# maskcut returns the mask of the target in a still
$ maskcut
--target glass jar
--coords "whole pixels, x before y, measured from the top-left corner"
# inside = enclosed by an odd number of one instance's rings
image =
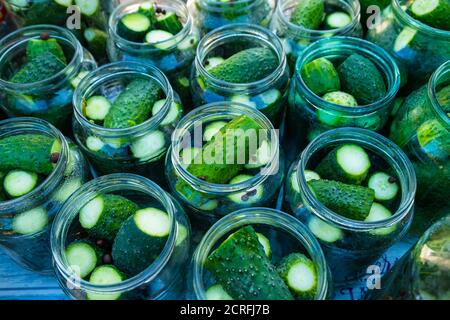
[[[417,88],[426,82],[431,74],[442,64],[450,59],[450,31],[433,28],[412,18],[406,11],[408,7],[412,2],[408,0],[393,0],[390,6],[383,11],[380,23],[373,28],[369,30],[367,38],[385,49],[391,53],[398,63],[402,71],[402,82],[408,84],[408,88]]]
[[[289,104],[286,119],[286,133],[284,139],[291,146],[290,150],[294,157],[310,142],[321,133],[337,127],[358,127],[378,131],[383,129],[388,119],[400,86],[400,75],[398,67],[390,55],[383,49],[367,41],[355,38],[343,37],[334,37],[315,42],[303,51],[297,62],[294,76],[291,82],[289,97]],[[382,99],[371,104],[353,107],[342,106],[327,101],[312,92],[302,78],[301,71],[306,64],[316,59],[324,57],[335,64],[341,62],[353,54],[358,54],[368,59],[375,64],[382,75],[386,85],[386,95]]]
[[[244,103],[262,112],[271,120],[275,127],[279,126],[284,111],[289,81],[289,72],[283,47],[279,39],[272,32],[259,26],[247,24],[232,24],[215,30],[203,37],[198,46],[192,74],[191,87],[194,102],[196,106],[208,103],[231,100]],[[269,48],[275,53],[279,61],[279,65],[269,76],[256,82],[241,84],[223,81],[212,76],[205,65],[207,59],[214,57],[227,57],[249,48]]]
[[[71,104],[73,93],[80,79],[89,71],[97,67],[95,60],[81,45],[74,35],[66,29],[49,25],[37,25],[20,29],[0,40],[0,104],[9,117],[32,116],[47,120],[62,130],[66,129],[72,114],[72,108]],[[51,38],[55,38],[62,47],[69,62],[66,67],[48,79],[38,82],[21,84],[10,82],[10,79],[26,61],[26,52],[28,41],[32,39],[38,39],[42,33],[47,33]]]
[[[68,5],[62,4],[64,1],[46,0],[32,0],[28,1],[4,0],[13,16],[13,20],[21,27],[34,25],[45,24],[55,25],[69,29],[78,39],[94,56],[98,62],[106,62],[106,46],[107,10],[105,10],[110,1],[100,0],[89,0],[90,3],[82,6],[78,6],[80,17],[80,21],[76,21],[77,16],[74,7],[78,5],[65,2]],[[95,31],[95,38],[88,35],[91,31]]]
[[[143,3],[139,0],[131,0],[118,5],[112,13],[109,20],[108,54],[111,61],[137,61],[155,66],[162,70],[167,76],[171,82],[174,88],[180,95],[184,105],[190,106],[189,78],[190,68],[195,56],[196,48],[199,40],[199,36],[185,3],[178,0],[161,0],[157,2],[157,7],[170,12],[175,12],[183,25],[183,29],[177,34],[166,40],[153,44],[133,42],[125,39],[118,34],[117,29],[120,19],[126,14],[138,11],[139,6]]]
[[[215,249],[232,233],[243,227],[250,225],[258,232],[268,237],[272,251],[272,261],[278,262],[284,257],[294,252],[303,253],[311,259],[317,268],[318,280],[317,290],[314,300],[324,300],[332,296],[332,281],[324,254],[318,242],[308,229],[299,221],[283,212],[272,209],[255,207],[241,210],[232,213],[220,220],[211,227],[204,236],[194,253],[188,277],[188,299],[197,300],[206,300],[206,289],[212,285],[214,280],[212,275],[205,269],[204,264],[211,252]]]
[[[277,129],[275,130],[270,122],[264,115],[245,105],[232,102],[219,102],[197,108],[184,117],[178,125],[173,136],[171,149],[166,160],[166,175],[172,194],[184,204],[192,215],[193,222],[201,229],[209,226],[223,216],[239,209],[257,206],[275,207],[279,191],[284,175],[284,155],[279,149]],[[256,121],[261,128],[259,135],[264,135],[271,151],[267,155],[267,163],[261,167],[249,168],[248,172],[252,178],[242,182],[231,184],[214,184],[198,178],[187,171],[187,166],[179,155],[183,150],[202,145],[204,128],[210,123],[218,121],[223,121],[227,122],[244,114]],[[189,198],[183,193],[178,190],[177,185],[186,184],[192,189],[192,195],[198,195]]]
[[[98,178],[86,184],[75,193],[63,207],[55,219],[51,233],[51,247],[56,275],[62,289],[70,298],[82,300],[89,299],[102,300],[125,299],[170,299],[170,300],[183,298],[185,280],[184,276],[190,247],[190,226],[186,215],[178,203],[167,193],[151,181],[143,177],[132,174],[113,174]],[[78,222],[79,211],[90,201],[100,194],[114,194],[123,196],[135,202],[140,207],[153,207],[160,208],[168,214],[170,221],[170,233],[160,255],[144,271],[119,283],[111,285],[98,285],[79,278],[72,270],[67,260],[65,252],[66,246],[76,239],[77,232],[82,229]]]
[[[233,1],[201,0],[190,0],[188,3],[188,7],[192,14],[194,20],[201,34],[204,35],[209,32],[222,26],[237,23],[246,23],[259,25],[263,27],[268,27],[272,17],[276,2],[272,0],[243,0]]]
[[[401,106],[392,123],[390,134],[390,138],[402,148],[412,162],[417,176],[418,190],[416,198],[416,213],[412,230],[420,235],[435,221],[449,212],[450,206],[448,201],[450,194],[450,120],[448,115],[450,104],[447,97],[443,97],[443,106],[438,99],[438,92],[444,88],[450,86],[450,60],[436,70],[430,79],[428,84],[411,93]]]
[[[318,40],[331,37],[338,36],[362,37],[363,33],[362,27],[360,21],[360,5],[358,0],[325,0],[325,8],[329,10],[336,9],[348,13],[351,18],[351,22],[347,25],[338,29],[320,30],[314,30],[308,29],[290,22],[290,17],[293,10],[301,0],[280,0],[275,11],[274,17],[271,24],[271,29],[281,40],[285,49],[286,54],[288,58],[287,60],[292,72],[295,70],[295,64],[298,58],[306,47],[312,43]]]
[[[51,221],[68,197],[85,182],[90,178],[89,168],[81,153],[77,147],[63,136],[55,127],[45,121],[35,118],[16,118],[0,121],[0,139],[20,134],[34,134],[48,136],[56,139],[62,144],[57,164],[51,174],[37,187],[31,192],[19,198],[6,201],[0,201],[0,244],[15,261],[23,267],[36,272],[45,273],[51,273],[52,269],[49,237]],[[40,217],[40,224],[30,227],[33,233],[23,233],[14,228],[15,222],[27,215],[33,217]]]
[[[83,79],[75,92],[73,100],[74,110],[73,130],[76,142],[87,156],[97,172],[102,175],[112,173],[127,172],[134,173],[148,177],[159,184],[164,184],[164,159],[166,152],[170,145],[172,133],[182,115],[182,108],[177,95],[173,91],[165,75],[156,67],[136,62],[117,62],[103,66],[92,72]],[[84,116],[83,111],[86,100],[90,97],[100,95],[112,101],[123,91],[128,82],[140,78],[155,81],[159,84],[165,96],[165,102],[158,112],[146,121],[137,125],[125,128],[116,129],[106,128],[100,125],[93,123]],[[172,109],[176,104],[178,112],[175,118],[171,117],[169,122],[167,117]]]
[[[374,262],[390,247],[405,235],[412,221],[414,200],[416,189],[416,181],[413,167],[405,154],[393,142],[374,132],[368,130],[356,128],[339,128],[327,132],[321,135],[308,145],[301,154],[299,160],[292,164],[286,182],[285,206],[301,221],[306,224],[318,238],[322,245],[332,272],[335,284],[339,285],[358,278],[365,273],[365,269],[370,263]],[[358,145],[369,151],[387,163],[396,174],[401,193],[400,203],[397,210],[389,219],[373,222],[368,222],[352,220],[337,214],[320,203],[308,186],[304,173],[314,161],[318,161],[316,157],[334,146],[349,143]]]

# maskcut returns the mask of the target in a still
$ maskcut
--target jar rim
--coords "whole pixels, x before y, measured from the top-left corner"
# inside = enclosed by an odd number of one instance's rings
[[[321,38],[329,34],[337,35],[341,35],[346,33],[356,27],[356,25],[360,23],[361,15],[361,7],[359,1],[349,0],[341,0],[339,4],[345,3],[348,9],[347,13],[351,14],[352,22],[344,27],[332,29],[324,30],[319,30],[309,29],[302,26],[292,23],[284,13],[286,6],[297,0],[277,0],[280,2],[277,6],[277,14],[281,21],[291,29],[297,34],[300,35],[306,32],[308,38]]]
[[[296,83],[300,86],[304,95],[304,98],[317,108],[327,109],[346,114],[364,114],[377,111],[389,105],[395,98],[400,88],[401,82],[400,70],[397,64],[391,55],[384,49],[366,40],[353,37],[343,37],[339,36],[316,41],[305,49],[297,60],[295,74]],[[373,60],[375,60],[378,67],[383,66],[382,71],[385,75],[387,83],[387,93],[383,98],[370,104],[353,107],[343,106],[329,102],[314,93],[305,83],[301,75],[301,69],[306,63],[318,58],[326,56],[322,53],[329,54],[335,52],[339,52],[343,48],[349,50],[368,56]]]
[[[207,104],[196,108],[185,116],[177,125],[172,136],[172,142],[168,158],[171,162],[178,175],[192,187],[196,190],[218,195],[228,194],[243,191],[257,186],[267,180],[269,176],[279,169],[277,163],[277,157],[279,157],[279,145],[278,136],[275,129],[269,120],[264,114],[245,104],[229,101],[225,101]],[[251,178],[242,182],[234,184],[216,184],[207,182],[191,174],[183,165],[179,155],[181,151],[182,144],[184,137],[192,130],[190,130],[197,121],[203,121],[209,117],[217,117],[218,115],[231,116],[234,118],[241,115],[246,115],[250,117],[260,125],[262,129],[268,131],[271,148],[271,160],[255,175]]]
[[[438,101],[436,89],[439,81],[442,77],[448,75],[448,79],[450,80],[450,60],[443,64],[434,72],[430,78],[428,85],[428,95],[431,102],[432,107],[434,111],[438,116],[445,124],[450,129],[450,119]]]
[[[26,117],[20,117],[16,118],[12,118],[0,121],[0,130],[4,127],[11,127],[11,131],[8,132],[8,134],[15,131],[19,131],[28,130],[40,132],[47,137],[49,134],[61,142],[61,151],[56,165],[50,174],[33,190],[29,193],[21,197],[6,201],[0,202],[0,216],[16,211],[18,212],[23,211],[29,201],[36,202],[40,201],[48,195],[52,193],[54,189],[58,184],[61,179],[68,164],[69,158],[69,148],[67,140],[59,130],[47,121],[38,118]],[[28,235],[18,235],[17,237],[30,236]]]
[[[260,207],[242,209],[229,214],[218,221],[206,232],[193,255],[192,264],[193,270],[192,272],[193,292],[198,299],[206,300],[205,289],[203,284],[204,262],[216,242],[230,232],[235,231],[239,227],[256,224],[275,226],[276,228],[288,233],[299,241],[306,250],[318,269],[318,290],[315,297],[316,300],[325,299],[330,288],[328,268],[325,256],[318,241],[312,234],[308,228],[302,224],[299,220],[288,214],[279,210]]]
[[[287,65],[285,50],[279,38],[271,31],[258,25],[246,23],[232,23],[234,24],[225,25],[209,32],[201,39],[198,45],[194,65],[196,70],[214,87],[221,90],[233,92],[252,91],[263,91],[270,87],[284,75]],[[244,37],[252,37],[257,40],[265,43],[277,56],[279,63],[277,67],[271,74],[260,80],[249,83],[234,83],[221,80],[212,76],[203,64],[204,59],[211,49],[215,49],[214,45],[223,40],[236,38],[237,36]]]
[[[174,100],[173,90],[167,78],[163,72],[155,66],[138,62],[130,62],[120,61],[107,64],[92,71],[81,80],[73,95],[73,99],[74,117],[77,122],[100,135],[108,137],[117,138],[131,134],[143,134],[158,127],[167,115]],[[135,126],[123,128],[107,128],[90,122],[82,113],[81,106],[85,97],[86,93],[101,85],[104,82],[116,77],[118,72],[130,72],[143,73],[147,76],[149,76],[160,85],[166,96],[166,100],[162,108],[154,115],[145,121]]]
[[[393,159],[391,165],[399,178],[401,186],[402,198],[399,206],[395,213],[387,219],[373,222],[367,222],[354,220],[341,216],[325,206],[316,198],[308,185],[304,174],[297,174],[297,181],[299,185],[302,199],[307,205],[309,211],[314,215],[331,224],[347,230],[362,231],[370,231],[370,230],[390,227],[398,223],[412,211],[416,190],[416,175],[412,164],[404,152],[394,143],[380,134],[366,129],[356,128],[338,128],[326,132],[320,135],[309,144],[301,154],[300,159],[297,165],[297,173],[304,172],[307,168],[310,158],[318,151],[328,146],[332,146],[338,143],[353,143],[365,147],[372,148],[377,150],[377,154],[385,159],[389,157]]]
[[[137,52],[142,52],[145,48],[149,51],[157,51],[161,50],[155,47],[157,45],[162,45],[173,42],[174,44],[164,50],[171,50],[177,47],[178,44],[188,36],[192,29],[192,18],[190,13],[186,6],[186,4],[180,0],[169,0],[171,1],[163,0],[158,2],[158,6],[161,6],[170,8],[177,9],[181,8],[182,12],[176,11],[177,15],[182,13],[186,21],[181,31],[169,38],[165,40],[153,43],[141,43],[128,40],[120,36],[117,32],[118,21],[122,15],[123,12],[129,8],[139,7],[140,4],[142,4],[142,0],[129,0],[117,6],[112,12],[109,18],[108,25],[110,36],[119,41],[115,41],[117,46],[126,45],[128,48],[135,47]],[[131,13],[136,11],[130,11]]]
[[[391,4],[394,9],[393,11],[397,17],[401,19],[403,23],[405,23],[414,28],[433,36],[437,36],[442,38],[448,41],[450,35],[450,31],[440,29],[432,27],[415,19],[405,11],[402,7],[401,2],[403,0],[392,0]]]
[[[34,25],[21,28],[0,39],[0,47],[4,49],[0,49],[0,61],[3,61],[13,49],[22,44],[30,39],[35,38],[41,33],[46,31],[55,32],[63,37],[67,39],[67,44],[73,47],[74,51],[74,54],[71,61],[61,70],[56,73],[49,78],[37,82],[29,83],[14,83],[0,78],[0,86],[16,92],[23,92],[40,87],[44,88],[51,85],[57,79],[66,79],[76,73],[80,67],[82,60],[83,48],[78,40],[70,30],[54,25],[44,24],[39,25]],[[23,37],[23,35],[26,39],[18,41],[19,37]]]
[[[167,264],[174,250],[176,242],[176,236],[179,227],[175,217],[177,210],[171,198],[165,191],[152,181],[144,177],[133,174],[128,174],[120,173],[118,174],[111,174],[97,178],[88,182],[72,194],[62,207],[53,222],[50,237],[50,242],[52,254],[55,266],[66,281],[87,291],[102,294],[116,293],[129,291],[141,285],[144,281],[148,282],[154,280]],[[126,190],[127,187],[146,194],[154,198],[163,205],[169,217],[171,228],[169,236],[162,250],[157,259],[150,264],[145,270],[138,274],[117,284],[109,285],[101,285],[93,284],[77,276],[76,280],[67,263],[64,252],[66,238],[70,225],[76,217],[78,213],[76,209],[94,198],[97,194],[119,190]]]

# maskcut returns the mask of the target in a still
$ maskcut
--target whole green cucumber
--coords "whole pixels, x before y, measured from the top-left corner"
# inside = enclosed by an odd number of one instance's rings
[[[33,83],[45,80],[50,78],[65,68],[66,64],[55,56],[55,55],[50,52],[44,52],[25,64],[10,80],[10,82],[24,84]]]
[[[238,300],[293,300],[291,293],[267,257],[255,231],[251,226],[245,226],[231,235],[215,250],[210,254],[205,263],[205,267],[212,273],[218,283],[222,285],[226,292],[234,298]]]
[[[290,22],[297,25],[305,27],[306,29],[315,30],[319,28],[323,20],[325,7],[324,0],[300,0],[294,10],[290,18]]]
[[[145,121],[150,117],[152,108],[155,102],[161,99],[163,92],[160,85],[155,80],[143,79],[136,79],[129,83],[125,89],[116,99],[112,105],[110,111],[106,116],[104,122],[104,127],[109,128],[123,128],[135,126]]]
[[[47,52],[50,52],[65,64],[67,64],[67,61],[64,52],[62,48],[56,39],[51,38],[46,40],[40,39],[32,39],[28,41],[27,48],[27,60],[31,60]]]
[[[50,174],[53,170],[58,156],[61,150],[61,144],[59,140],[47,136],[36,134],[21,134],[0,139],[0,171],[8,171],[16,169],[35,172],[36,173],[46,175]]]

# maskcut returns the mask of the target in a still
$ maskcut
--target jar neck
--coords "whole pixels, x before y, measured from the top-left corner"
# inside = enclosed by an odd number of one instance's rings
[[[50,90],[54,87],[64,83],[69,79],[75,77],[79,72],[82,66],[83,56],[83,48],[73,33],[67,29],[52,25],[34,25],[17,30],[0,40],[0,86],[3,90],[10,91],[14,93],[26,93],[32,91],[43,91]],[[47,79],[38,82],[21,84],[10,82],[9,79],[4,79],[4,69],[10,62],[9,60],[25,55],[27,44],[31,39],[39,39],[42,33],[46,33],[52,38],[56,39],[63,48],[69,48],[68,50],[72,51],[73,55],[69,63],[63,69]]]
[[[407,0],[392,0],[391,4],[392,10],[396,19],[403,25],[418,30],[423,33],[434,38],[442,39],[440,40],[444,41],[448,41],[450,37],[450,31],[443,30],[434,28],[427,25],[417,20],[412,17],[407,13],[405,8],[411,5],[411,1]]]
[[[126,52],[140,56],[144,54],[150,54],[160,52],[162,51],[156,47],[164,47],[165,51],[169,52],[177,48],[177,46],[191,34],[193,30],[192,18],[187,8],[185,3],[180,0],[158,0],[157,7],[167,11],[172,11],[176,13],[183,25],[182,31],[165,40],[151,44],[145,43],[141,43],[130,41],[122,37],[118,34],[117,29],[120,20],[125,14],[136,12],[142,3],[142,0],[130,0],[116,7],[115,10],[111,13],[108,24],[109,36],[116,47]]]
[[[269,120],[260,112],[244,104],[233,102],[216,102],[197,108],[184,117],[179,123],[173,134],[170,159],[177,175],[194,189],[204,193],[219,195],[226,195],[251,189],[262,183],[278,171],[279,151],[278,133]],[[250,179],[240,183],[232,184],[215,184],[209,183],[191,174],[183,165],[180,155],[182,150],[197,145],[202,145],[203,139],[202,124],[214,121],[229,121],[243,115],[245,115],[251,118],[259,125],[260,129],[255,135],[257,140],[266,139],[271,148],[271,159],[266,165],[261,168],[260,172]]]
[[[448,61],[442,65],[434,72],[429,81],[428,86],[428,95],[431,102],[432,109],[436,116],[445,127],[450,131],[450,114],[447,114],[442,107],[439,102],[437,96],[438,89],[440,85],[450,86],[450,61]]]
[[[115,62],[101,67],[90,73],[84,77],[76,89],[73,96],[74,114],[76,121],[93,132],[102,137],[109,138],[119,138],[131,135],[138,136],[142,135],[158,128],[158,127],[170,111],[170,107],[174,101],[174,97],[173,90],[166,76],[157,68],[151,65],[134,62]],[[117,129],[110,129],[90,122],[83,114],[83,103],[97,91],[101,87],[113,81],[123,79],[123,77],[145,78],[146,79],[156,81],[164,92],[166,101],[160,111],[144,122],[132,127]]]
[[[218,14],[229,12],[231,11],[237,14],[241,12],[249,12],[247,11],[259,6],[267,0],[241,0],[225,2],[224,1],[204,0],[197,0],[197,4],[202,10],[213,13]]]
[[[29,193],[21,197],[7,201],[0,202],[0,215],[5,215],[17,212],[23,212],[29,210],[46,201],[47,197],[54,192],[61,182],[64,176],[64,173],[69,164],[69,147],[66,139],[59,130],[49,123],[43,120],[36,118],[25,118],[14,118],[5,120],[0,122],[0,138],[11,136],[26,134],[36,134],[50,137],[59,141],[61,145],[61,150],[59,154],[58,161],[49,176],[37,187]]]
[[[295,77],[296,85],[299,91],[308,102],[318,108],[335,111],[344,115],[355,116],[371,113],[390,106],[394,100],[399,90],[401,80],[399,68],[393,58],[382,48],[370,42],[358,38],[346,37],[334,37],[317,41],[305,49],[299,58],[296,63]],[[349,107],[335,104],[327,101],[312,92],[303,80],[301,73],[302,68],[308,63],[316,59],[323,57],[328,57],[349,56],[353,54],[358,54],[367,58],[373,62],[383,74],[386,81],[387,93],[382,99],[371,104],[354,107]]]
[[[304,247],[313,261],[317,268],[318,274],[318,282],[315,300],[321,300],[326,299],[330,284],[328,282],[328,270],[324,254],[318,242],[306,227],[295,218],[283,212],[277,210],[265,208],[251,208],[237,211],[226,216],[213,225],[207,232],[198,246],[193,256],[193,263],[192,278],[194,295],[200,300],[206,300],[203,278],[205,272],[204,265],[209,255],[218,242],[231,232],[247,225],[266,225],[290,235]]]
[[[176,242],[176,236],[178,232],[178,225],[176,221],[177,208],[166,192],[153,182],[148,179],[137,175],[120,173],[100,177],[87,183],[77,190],[63,206],[54,221],[50,237],[51,249],[55,265],[66,282],[90,292],[94,292],[99,294],[106,293],[118,293],[132,290],[147,282],[154,280],[167,264],[174,250]],[[171,230],[166,243],[162,251],[157,258],[149,267],[139,274],[120,283],[112,285],[98,285],[92,284],[85,280],[74,277],[73,271],[70,268],[65,255],[66,240],[72,223],[84,205],[99,195],[115,192],[122,192],[125,191],[134,191],[145,195],[159,202],[168,214],[171,226]]]
[[[298,39],[302,38],[307,39],[312,39],[313,41],[334,36],[344,35],[348,34],[357,27],[360,22],[361,15],[360,10],[361,10],[359,1],[355,0],[325,0],[326,4],[334,5],[351,16],[351,23],[341,28],[324,30],[318,30],[308,29],[302,26],[290,22],[291,13],[299,2],[299,0],[279,0],[276,12],[276,19],[282,30],[286,32],[288,37]]]
[[[216,90],[233,93],[245,92],[249,93],[260,92],[267,90],[272,87],[286,74],[287,66],[284,48],[279,38],[269,30],[253,24],[237,23],[218,28],[212,31],[202,38],[197,48],[195,63],[196,72],[207,82],[209,86]],[[276,69],[270,75],[265,78],[255,82],[242,84],[226,82],[214,77],[209,73],[204,64],[210,53],[217,48],[237,41],[242,42],[246,40],[250,43],[256,43],[261,45],[261,47],[269,48],[275,53],[278,58],[279,63]]]
[[[341,128],[328,131],[317,138],[305,148],[301,155],[297,168],[297,180],[299,185],[301,197],[306,208],[314,215],[331,224],[347,230],[363,232],[367,232],[372,230],[394,226],[405,218],[413,209],[414,201],[416,190],[416,178],[413,166],[408,158],[399,147],[389,140],[381,135],[366,129],[354,128]],[[356,144],[376,154],[386,161],[396,174],[398,178],[402,194],[399,207],[395,213],[388,219],[375,222],[365,222],[348,219],[332,211],[322,204],[314,195],[307,183],[304,173],[308,168],[310,160],[317,152],[329,147],[334,147],[339,144],[344,144],[351,143]]]

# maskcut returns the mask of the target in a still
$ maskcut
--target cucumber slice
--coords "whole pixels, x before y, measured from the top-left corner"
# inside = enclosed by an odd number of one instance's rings
[[[147,161],[159,157],[165,150],[166,142],[165,137],[163,132],[157,130],[152,132],[134,140],[133,141],[130,147],[134,157],[138,158],[141,161]]]
[[[108,113],[111,107],[111,104],[108,99],[102,96],[91,96],[86,102],[85,114],[89,119],[97,121],[103,121]]]
[[[136,12],[130,13],[122,17],[118,25],[117,31],[120,36],[128,40],[136,42],[141,42],[145,37],[151,26],[150,19],[143,14]]]
[[[292,188],[296,193],[300,193],[300,188],[298,182],[297,171],[293,171],[290,178]],[[304,174],[307,183],[308,182],[314,180],[319,180],[322,178],[315,172],[310,170],[306,170],[305,169]]]
[[[245,192],[241,192],[233,194],[228,197],[232,202],[245,205],[253,204],[261,201],[262,197],[264,193],[264,189],[262,185],[260,185],[255,188],[249,190]],[[242,174],[233,178],[228,184],[234,184],[241,183],[248,180],[254,176]]]
[[[180,246],[186,239],[188,235],[187,227],[181,224],[177,223],[178,229],[178,231],[176,241],[176,246]]]
[[[399,34],[396,39],[394,45],[394,50],[395,52],[399,52],[408,47],[415,37],[417,33],[417,30],[409,27],[405,27]]]
[[[176,39],[171,40],[173,41],[167,41],[173,38],[173,34],[163,30],[153,30],[149,32],[148,32],[145,38],[146,43],[151,44],[152,44],[157,48],[161,50],[167,50],[174,46],[176,43]]]
[[[218,301],[223,300],[233,300],[233,299],[225,290],[220,284],[216,284],[212,286],[205,292],[206,298],[208,300],[214,300]]]
[[[183,26],[175,12],[165,12],[167,13],[162,13],[157,15],[156,20],[156,26],[158,29],[166,31],[174,35],[179,33],[183,28]]]
[[[185,168],[191,164],[202,149],[201,148],[193,147],[188,147],[190,148],[185,148],[181,150],[180,155],[180,159],[182,164]]]
[[[103,265],[96,268],[92,273],[90,277],[89,282],[96,285],[101,285],[106,286],[116,284],[121,282],[125,280],[126,276],[118,269],[112,265]],[[117,300],[121,297],[121,293],[103,294],[88,292],[87,297],[88,300]]]
[[[320,162],[315,171],[324,179],[335,180],[352,184],[359,184],[364,181],[369,171],[371,164],[368,154],[362,147],[354,144],[345,144],[336,148],[332,151]]]
[[[100,0],[75,0],[75,4],[80,8],[80,12],[84,15],[88,16],[92,16],[98,12],[99,12],[100,8]]]
[[[257,108],[257,104],[251,100],[250,96],[242,94],[238,94],[240,95],[235,95],[230,98],[231,101],[248,105],[249,106],[256,109]]]
[[[86,145],[88,149],[94,152],[97,152],[101,150],[105,145],[105,144],[102,140],[98,138],[93,136],[89,136],[86,140]]]
[[[352,18],[351,17],[348,13],[340,11],[336,11],[326,16],[325,22],[325,26],[330,29],[337,29],[342,28],[348,25],[352,22]]]
[[[72,243],[66,248],[65,253],[68,264],[72,271],[76,273],[80,278],[84,278],[88,276],[95,268],[99,263],[99,258],[97,252],[94,247],[90,244],[84,241],[77,241]]]
[[[392,216],[392,213],[387,208],[382,205],[378,203],[373,203],[370,212],[368,216],[364,221],[367,222],[373,222],[382,221],[388,219]],[[374,230],[370,231],[370,233],[375,235],[382,236],[388,235],[395,231],[397,229],[396,225],[392,225],[394,226]]]
[[[255,97],[256,99],[257,97],[261,99],[264,105],[264,108],[271,106],[278,102],[282,97],[281,93],[279,90],[275,89],[271,89],[267,91],[266,91]]]
[[[76,89],[81,81],[82,81],[84,77],[85,77],[90,73],[87,71],[80,71],[77,76],[74,78],[70,80],[70,83],[73,88]]]
[[[194,50],[196,47],[198,43],[198,37],[194,35],[190,35],[183,40],[177,45],[177,49],[181,51]]]
[[[37,186],[38,182],[38,175],[33,172],[24,171],[20,170],[11,170],[5,177],[3,183],[4,190],[10,198],[17,198],[27,194],[33,190]]]
[[[134,217],[135,222],[137,227],[142,231],[148,235],[154,237],[166,237],[169,235],[171,228],[170,221],[168,216],[165,212],[158,209],[152,208],[148,208],[137,211]]]
[[[334,111],[330,111],[323,109],[317,109],[316,113],[317,119],[320,123],[326,126],[334,127],[338,127],[339,126],[345,121],[345,117],[339,112]],[[311,138],[310,141],[311,141],[315,139]],[[324,132],[320,132],[319,134]]]
[[[285,282],[291,292],[297,299],[304,300],[313,300],[316,295],[318,278],[316,266],[311,260],[304,255],[299,253],[293,253],[282,259],[277,269],[280,275]]]
[[[33,209],[19,214],[14,216],[12,223],[12,227],[13,231],[19,234],[26,235],[31,235],[37,233],[41,231],[48,225],[49,221],[48,213],[44,207],[38,207]]]
[[[215,210],[218,206],[219,204],[218,200],[212,199],[213,200],[209,200],[205,203],[200,206],[199,207],[200,210],[205,211],[211,211]]]
[[[333,243],[338,241],[342,239],[344,235],[342,230],[327,223],[320,219],[312,216],[308,222],[308,227],[313,234],[319,239],[325,242],[329,243]]]
[[[219,133],[222,128],[226,125],[227,125],[227,122],[223,121],[216,121],[211,123],[206,126],[203,135],[203,140],[206,142],[210,141],[217,133]]]
[[[226,60],[221,57],[213,57],[206,59],[204,65],[206,70],[209,70],[219,65],[225,61]]]
[[[334,104],[339,105],[350,107],[354,107],[358,106],[358,103],[355,98],[351,95],[347,93],[340,91],[333,91],[335,92],[331,92],[327,93],[322,97],[324,100]]]
[[[76,178],[77,179],[71,179],[63,184],[54,196],[53,198],[54,200],[55,201],[63,203],[64,202],[77,190],[82,186],[82,182],[80,179]]]
[[[375,199],[379,201],[389,201],[395,199],[399,191],[399,187],[397,183],[396,184],[397,179],[389,174],[382,172],[375,172],[369,179],[368,183],[368,187],[375,191]]]
[[[52,0],[54,1],[58,4],[67,8],[73,4],[73,0]],[[27,1],[29,0],[25,0]]]
[[[150,21],[152,26],[154,26],[156,23],[156,12],[155,3],[152,1],[148,1],[140,4],[140,6],[138,10],[138,12],[146,16]]]
[[[450,30],[449,14],[450,16],[450,2],[447,0],[414,0],[410,9],[413,17],[422,22],[432,27],[445,30]]]
[[[170,107],[168,113],[164,119],[161,123],[162,126],[164,126],[172,124],[176,122],[181,118],[183,110],[180,104],[176,102],[173,102]],[[164,105],[166,101],[166,99],[161,99],[163,100],[158,100],[153,106],[152,111],[152,115],[154,116],[161,110]]]
[[[259,242],[263,247],[265,253],[269,260],[272,258],[272,251],[270,243],[270,240],[262,234],[260,233],[256,233]]]
[[[245,165],[246,170],[247,169],[256,169],[261,167],[269,163],[271,160],[272,155],[271,148],[267,140],[263,140],[259,148],[257,150],[254,156],[251,156],[251,162]]]

